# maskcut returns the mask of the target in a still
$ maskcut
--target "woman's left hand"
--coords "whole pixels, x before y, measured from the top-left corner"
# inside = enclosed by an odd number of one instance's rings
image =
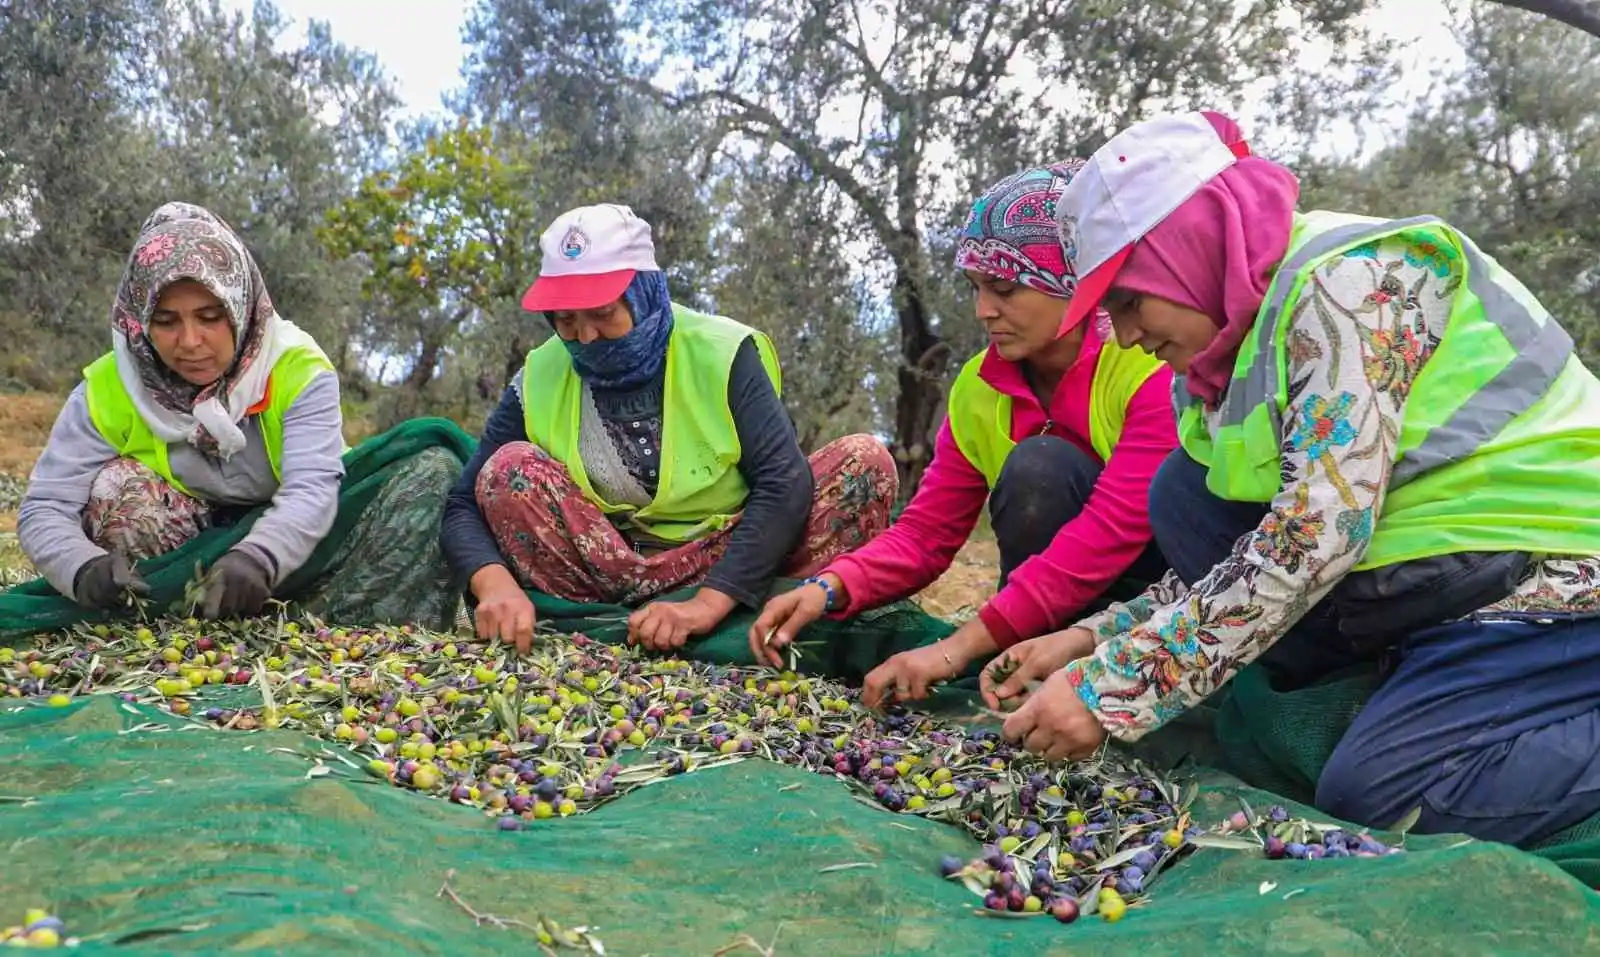
[[[863,680],[862,704],[869,708],[877,708],[886,703],[913,701],[926,698],[934,687],[959,675],[968,661],[944,641],[896,654],[872,670]]]
[[[973,618],[948,637],[933,644],[896,654],[868,673],[863,682],[862,704],[871,708],[877,708],[887,703],[919,700],[927,697],[938,684],[955,679],[973,660],[993,654],[997,649],[994,639],[980,618]]]
[[[1064,670],[1057,670],[1004,723],[1002,733],[1005,739],[1021,743],[1025,749],[1052,761],[1085,759],[1094,755],[1107,739],[1106,730],[1083,702]]]
[[[734,603],[729,597],[708,589],[702,589],[692,598],[682,602],[656,601],[635,610],[628,618],[628,640],[630,645],[641,645],[649,650],[661,652],[673,651],[684,646],[689,637],[706,634],[716,627],[731,610]]]

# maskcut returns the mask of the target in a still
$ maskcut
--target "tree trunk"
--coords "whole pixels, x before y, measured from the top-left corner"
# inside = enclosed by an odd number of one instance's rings
[[[920,166],[923,158],[918,105],[911,101],[895,116],[895,233],[887,248],[895,267],[893,297],[901,336],[893,450],[900,475],[900,499],[908,502],[933,456],[934,427],[944,406],[944,388],[950,349],[930,327],[925,287],[924,242],[917,215],[920,201]]]
[[[932,457],[935,428],[944,404],[944,382],[948,364],[949,348],[929,327],[926,305],[911,272],[915,265],[905,263],[896,254],[895,298],[901,343],[897,375],[898,389],[892,450],[900,475],[900,499],[905,502],[913,494]]]
[[[1600,37],[1600,0],[1494,0],[1502,5],[1542,15],[1570,26],[1596,37]]]
[[[528,352],[528,347],[524,345],[522,339],[518,336],[513,338],[507,350],[504,366],[504,382],[501,387],[510,384],[519,375],[525,364]]]
[[[419,394],[425,390],[432,380],[443,350],[443,337],[430,337],[424,339],[419,357],[402,385],[409,391]]]

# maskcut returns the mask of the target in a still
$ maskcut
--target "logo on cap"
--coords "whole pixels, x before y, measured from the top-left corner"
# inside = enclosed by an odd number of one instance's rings
[[[1061,214],[1058,219],[1058,233],[1064,256],[1069,260],[1075,260],[1078,251],[1077,246],[1078,224],[1076,218],[1069,214]]]
[[[589,246],[589,238],[576,226],[572,226],[563,237],[560,247],[561,253],[567,260],[576,260],[582,256]]]

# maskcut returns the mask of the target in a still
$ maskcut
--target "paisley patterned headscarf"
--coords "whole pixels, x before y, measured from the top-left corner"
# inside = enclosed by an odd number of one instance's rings
[[[1075,173],[1085,165],[1085,160],[1071,160],[1027,169],[1001,180],[984,193],[973,206],[959,240],[955,258],[956,269],[980,272],[1013,282],[1057,298],[1070,298],[1076,286],[1076,276],[1061,246],[1055,222],[1055,203]]]
[[[258,267],[241,240],[221,218],[200,206],[175,202],[162,205],[144,222],[120,283],[111,312],[113,348],[120,378],[141,417],[164,442],[186,441],[207,453],[226,460],[245,446],[244,435],[238,424],[266,393],[269,374],[285,348],[311,341],[309,336],[276,314]],[[235,356],[227,372],[216,382],[203,386],[192,385],[163,363],[147,335],[149,320],[163,290],[179,280],[192,280],[205,286],[226,308],[234,334]]]

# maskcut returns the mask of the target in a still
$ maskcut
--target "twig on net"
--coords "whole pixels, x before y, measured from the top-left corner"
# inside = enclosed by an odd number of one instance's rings
[[[736,951],[746,949],[751,950],[765,957],[774,957],[776,943],[782,928],[781,923],[773,937],[771,942],[765,947],[748,934],[742,934],[731,943],[712,953],[712,957],[722,957]]]
[[[538,929],[527,923],[513,918],[502,918],[492,914],[480,913],[464,901],[449,884],[456,874],[455,869],[450,869],[445,876],[444,882],[436,896],[450,900],[471,917],[479,927],[487,924],[504,930],[513,927],[521,927],[537,933]]]

